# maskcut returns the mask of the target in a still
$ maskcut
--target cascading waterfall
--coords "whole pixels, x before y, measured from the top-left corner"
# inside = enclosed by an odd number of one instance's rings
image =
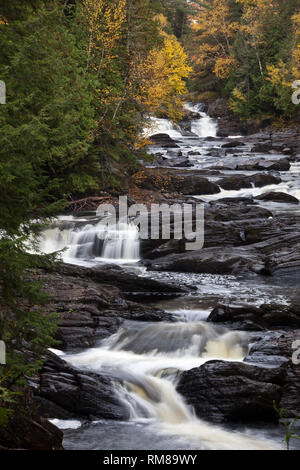
[[[172,138],[181,138],[182,134],[177,130],[176,129],[170,120],[166,119],[157,118],[152,116],[149,119],[148,125],[145,128],[143,133],[144,137],[149,137],[156,134],[163,133],[167,134]]]
[[[216,137],[218,128],[217,123],[205,113],[204,112],[200,112],[201,118],[197,120],[193,120],[191,124],[191,131],[195,134],[202,138],[209,137]]]
[[[116,227],[112,228],[103,226],[99,221],[95,220],[91,223],[85,223],[80,219],[73,218],[66,221],[65,217],[60,217],[56,226],[49,228],[41,233],[39,248],[41,252],[50,253],[61,250],[65,250],[62,255],[64,261],[73,263],[92,260],[117,263],[119,264],[137,262],[140,257],[140,246],[138,229],[135,224],[131,223],[119,222]]]
[[[179,372],[200,366],[207,360],[218,359],[241,361],[247,353],[248,348],[246,334],[239,332],[231,332],[221,327],[216,327],[203,322],[181,323],[163,323],[153,324],[140,328],[132,325],[127,329],[122,328],[119,332],[104,341],[100,347],[91,349],[79,354],[63,356],[67,361],[77,367],[97,372],[106,371],[121,381],[116,384],[115,393],[129,410],[131,421],[149,420],[155,428],[155,432],[181,437],[191,442],[195,449],[269,449],[274,447],[273,443],[263,439],[256,439],[246,434],[227,431],[218,426],[209,424],[197,418],[175,389]]]
[[[201,111],[201,104],[193,105],[190,103],[185,103],[184,107],[189,111],[199,113],[201,117],[192,121],[191,124],[191,131],[195,134],[202,138],[209,137],[217,137],[218,126],[217,121],[209,117],[206,113]]]

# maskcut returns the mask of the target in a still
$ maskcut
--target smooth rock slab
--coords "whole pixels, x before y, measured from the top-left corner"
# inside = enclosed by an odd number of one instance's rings
[[[204,248],[199,251],[191,251],[181,254],[174,254],[166,256],[152,262],[151,267],[152,270],[163,271],[186,272],[218,274],[226,274],[250,272],[258,274],[266,274],[266,267],[263,257],[254,249],[250,247],[227,247],[220,247]]]
[[[68,418],[72,415],[88,418],[117,419],[128,419],[129,415],[129,411],[120,401],[115,393],[115,387],[112,382],[113,378],[87,371],[74,368],[61,358],[52,353],[48,352],[46,361],[40,373],[39,381],[39,385],[35,391],[35,395],[42,400],[38,401],[42,406],[43,413],[51,418],[57,417],[56,409],[60,410],[60,417]],[[63,410],[65,410],[65,416],[63,416]],[[55,413],[54,417],[51,413]]]
[[[271,304],[264,304],[259,307],[248,305],[224,305],[218,304],[212,311],[207,320],[208,322],[221,323],[235,329],[249,330],[253,330],[253,331],[288,328],[300,328],[300,307],[295,305],[294,306],[290,306]]]
[[[273,406],[273,401],[279,402],[283,392],[283,385],[286,374],[285,366],[270,369],[266,369],[248,364],[213,360],[199,367],[183,372],[178,383],[177,390],[184,398],[187,403],[193,406],[198,417],[214,422],[232,422],[236,421],[243,422],[276,420],[277,416]]]

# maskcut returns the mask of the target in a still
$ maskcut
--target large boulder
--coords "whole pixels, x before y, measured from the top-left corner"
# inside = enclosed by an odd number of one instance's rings
[[[119,419],[128,419],[129,415],[129,411],[116,395],[113,383],[114,378],[87,371],[76,369],[59,357],[52,353],[48,352],[47,359],[42,368],[39,377],[39,382],[34,391],[42,413],[50,418],[54,418],[58,417],[70,418],[70,416],[78,416],[86,418]]]
[[[288,328],[300,328],[300,307],[295,305],[290,306],[271,304],[264,304],[259,307],[248,305],[226,305],[218,304],[212,311],[207,320],[207,321],[215,323],[220,323],[234,329],[249,330],[257,331],[258,330],[264,330]]]
[[[175,143],[174,141],[168,134],[164,133],[158,133],[151,136],[150,139],[154,144],[162,146],[169,146],[171,149]]]
[[[154,260],[150,265],[151,270],[159,271],[190,272],[199,273],[222,274],[252,273],[261,274],[266,274],[266,268],[263,256],[260,255],[259,252],[251,247],[234,247],[227,246],[223,247],[213,247],[195,251],[190,251],[180,254],[173,254]]]
[[[207,362],[201,366],[182,373],[176,390],[183,396],[186,402],[194,408],[198,417],[215,422],[230,422],[237,421],[242,422],[276,420],[278,417],[274,408],[274,401],[278,404],[283,393],[283,386],[286,375],[286,370],[285,366],[267,369],[243,363],[239,363],[214,360]]]
[[[299,282],[300,276],[300,239],[299,224],[288,226],[286,231],[263,241],[255,244],[255,248],[262,254],[264,255],[267,260],[268,269],[272,275],[289,278],[294,282]]]
[[[229,177],[225,177],[217,181],[217,183],[222,189],[229,190],[239,190],[243,188],[250,188],[254,185],[256,187],[262,187],[267,185],[278,184],[282,181],[280,177],[269,174],[261,173],[263,174],[259,173],[254,175],[249,176],[243,175],[234,175]]]
[[[243,157],[243,161],[239,161],[236,166],[236,170],[249,171],[289,171],[291,165],[289,161],[285,159],[271,160],[259,160],[251,158],[252,159],[246,159],[246,161]]]
[[[251,347],[248,355],[245,359],[245,363],[258,364],[263,367],[272,368],[285,367],[287,371],[282,392],[282,396],[278,408],[284,410],[285,417],[296,418],[300,416],[300,368],[298,362],[294,360],[295,356],[299,360],[299,346],[295,346],[295,341],[298,341],[300,337],[300,329],[288,331],[278,331],[264,332],[255,336],[250,339],[251,343]]]
[[[250,176],[249,179],[254,185],[256,187],[263,187],[269,185],[274,185],[279,184],[282,182],[281,177],[270,174],[262,173],[257,173],[257,174]]]
[[[104,266],[99,269],[90,269],[69,265],[56,266],[53,271],[40,271],[35,274],[35,279],[43,282],[47,291],[51,298],[47,306],[49,312],[56,311],[59,315],[59,328],[57,334],[57,338],[61,343],[62,348],[67,349],[90,347],[96,344],[100,340],[116,332],[124,321],[128,319],[139,321],[153,321],[172,320],[171,315],[151,307],[146,307],[127,299],[129,298],[153,300],[159,298],[167,298],[183,292],[184,288],[145,278],[140,278],[136,275],[114,267]]]
[[[174,170],[173,171],[165,169],[144,169],[133,176],[136,185],[143,189],[158,190],[164,192],[176,192],[185,195],[202,195],[219,193],[220,189],[218,185],[197,174],[192,174],[189,172],[182,172]]]
[[[290,195],[286,193],[280,192],[268,192],[254,198],[255,199],[263,201],[269,201],[282,203],[299,204],[299,200],[293,196]]]
[[[211,182],[205,178],[198,176],[192,175],[184,178],[179,182],[178,187],[179,192],[185,195],[198,195],[215,194],[220,192],[220,188],[215,183]]]

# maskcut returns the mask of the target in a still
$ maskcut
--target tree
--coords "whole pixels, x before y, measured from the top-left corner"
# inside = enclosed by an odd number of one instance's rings
[[[0,369],[1,394],[0,399],[1,417],[5,418],[6,408],[2,401],[10,400],[12,391],[18,383],[21,387],[23,378],[36,372],[41,363],[40,359],[41,349],[53,345],[53,336],[56,326],[53,315],[45,315],[43,305],[47,300],[42,285],[32,280],[29,274],[31,269],[52,263],[53,257],[32,255],[28,251],[28,238],[35,239],[44,223],[64,207],[65,201],[71,192],[82,191],[93,185],[96,162],[89,152],[92,142],[92,132],[95,126],[94,113],[92,106],[91,79],[84,75],[83,56],[78,46],[70,24],[63,12],[60,3],[55,3],[52,8],[40,6],[39,10],[27,8],[28,15],[19,19],[10,11],[0,9],[0,15],[10,19],[0,25],[1,37],[0,58],[4,72],[0,77],[6,82],[7,94],[7,104],[0,107],[0,224],[1,231],[0,246],[0,338],[7,343],[7,366]]]

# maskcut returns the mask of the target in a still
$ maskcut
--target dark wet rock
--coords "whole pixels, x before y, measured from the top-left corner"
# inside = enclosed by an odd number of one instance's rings
[[[253,331],[288,328],[300,328],[300,306],[289,306],[273,304],[264,304],[259,307],[248,305],[224,305],[218,304],[213,310],[209,316],[207,321],[217,323],[221,323],[234,329],[239,329]]]
[[[190,121],[195,120],[200,118],[201,116],[200,112],[188,111],[187,109],[184,114],[182,118],[182,121]]]
[[[173,156],[172,157],[169,153],[168,155],[172,158],[160,157],[156,162],[156,164],[163,167],[168,167],[172,168],[173,167],[186,168],[194,166],[194,164],[190,161],[188,157],[177,154]]]
[[[256,169],[259,170],[265,170],[284,171],[289,171],[291,166],[289,161],[286,159],[279,159],[281,160],[273,161],[269,161],[265,160],[261,161],[256,165]]]
[[[279,176],[275,176],[270,174],[259,173],[249,177],[249,180],[253,183],[255,187],[263,187],[268,185],[279,184],[283,181],[281,179]]]
[[[185,177],[180,183],[179,186],[179,190],[182,194],[189,195],[196,195],[215,194],[220,192],[219,187],[215,183],[211,182],[205,178],[193,175]]]
[[[48,421],[45,417],[41,416],[32,396],[32,392],[28,388],[23,388],[22,392],[17,393],[14,398],[14,402],[10,406],[13,410],[9,417],[6,425],[0,427],[0,445],[7,449],[46,450],[63,450],[63,444],[62,446],[63,435],[62,431]]]
[[[269,142],[256,143],[253,147],[251,151],[253,152],[251,153],[269,153],[272,149],[272,145],[271,141]]]
[[[290,163],[287,159],[269,160],[255,160],[251,159],[244,162],[236,164],[236,170],[249,171],[289,171],[290,167]]]
[[[203,177],[202,177],[195,173],[188,172],[182,173],[178,170],[156,169],[146,169],[134,175],[135,184],[144,189],[158,190],[166,192],[177,192],[186,195],[199,195],[212,194],[220,192],[219,187],[214,183]]]
[[[255,204],[255,202],[252,197],[228,197],[226,198],[221,198],[216,201],[211,202],[211,205],[223,205],[221,204],[227,205],[231,205],[236,204],[243,205],[248,204],[246,205],[251,205]]]
[[[251,182],[247,176],[243,175],[233,175],[235,176],[227,177],[223,178],[217,182],[219,186],[223,189],[228,190],[238,190],[242,188],[251,188]]]
[[[165,144],[161,144],[161,147],[164,149],[180,149],[180,146],[175,142],[171,143],[173,144],[169,143]]]
[[[251,188],[253,185],[257,187],[262,187],[268,185],[274,184],[278,184],[281,182],[281,178],[270,174],[264,174],[259,173],[254,175],[249,176],[241,175],[236,175],[229,177],[222,178],[222,179],[217,181],[217,184],[222,188],[226,190],[238,190],[244,188]]]
[[[171,297],[183,290],[182,286],[177,288],[166,283],[160,282],[146,278],[139,278],[132,273],[120,271],[115,267],[103,267],[98,270],[69,265],[63,265],[56,268],[54,272],[42,271],[35,275],[36,279],[44,282],[45,290],[52,296],[47,308],[49,312],[56,311],[59,315],[59,326],[57,337],[61,342],[61,348],[68,349],[90,347],[102,339],[116,332],[125,320],[129,319],[139,321],[172,321],[171,315],[154,308],[141,305],[126,299],[125,296],[139,300],[151,300]],[[122,285],[124,293],[115,285]]]
[[[249,354],[245,359],[245,363],[256,364],[266,367],[277,367],[281,366],[286,367],[287,373],[284,381],[281,399],[277,408],[284,409],[286,416],[292,418],[299,417],[300,413],[300,397],[299,393],[300,387],[300,368],[298,363],[293,359],[300,360],[299,347],[295,341],[299,341],[300,337],[300,329],[291,331],[273,331],[261,333],[251,338],[251,346]]]
[[[174,141],[168,134],[164,133],[157,133],[159,134],[155,134],[150,137],[151,141],[157,145],[164,145],[169,144],[172,146],[174,143]]]
[[[268,259],[267,263],[268,269],[272,275],[283,277],[291,277],[295,280],[300,278],[300,238],[299,225],[291,226],[291,230],[286,233],[279,234],[275,237],[270,238],[262,242],[255,244],[255,248],[260,252]]]
[[[243,363],[238,363],[214,360],[206,363],[200,367],[189,370],[182,373],[176,390],[181,394],[189,405],[193,406],[198,417],[215,422],[232,422],[236,421],[243,422],[276,420],[278,417],[274,409],[273,402],[279,403],[283,393],[283,387],[286,376],[286,366],[282,366],[271,369],[267,369]]]
[[[115,392],[115,386],[113,383],[113,378],[88,371],[76,369],[59,357],[52,353],[48,352],[46,360],[39,375],[39,382],[38,387],[35,391],[36,398],[41,399],[43,413],[50,418],[57,417],[57,415],[53,415],[58,408],[62,417],[64,409],[65,413],[64,419],[68,419],[71,416],[90,418],[113,419],[128,419],[129,415],[128,409],[119,400]]]
[[[280,235],[282,230],[282,224],[276,219],[272,218],[272,213],[268,210],[264,208],[253,204],[251,199],[249,205],[247,198],[244,200],[227,198],[226,200],[215,201],[205,208],[204,227],[204,247],[242,246],[260,242],[276,235]],[[144,258],[152,259],[174,253],[184,253],[185,249],[186,239],[178,240],[173,240],[174,229],[171,224],[171,241],[159,240],[143,240],[141,243],[142,253]],[[234,253],[234,247],[231,252]]]
[[[245,146],[245,143],[237,140],[233,140],[233,141],[228,142],[222,145],[221,147],[224,148],[228,149],[232,148]]]
[[[234,157],[238,157],[241,155],[239,154],[244,154],[244,149],[240,148],[230,148],[226,150],[225,154],[226,156],[231,155]]]
[[[253,198],[257,200],[268,201],[283,203],[299,204],[299,200],[296,198],[286,193],[280,192],[269,192]]]
[[[267,274],[264,258],[258,251],[251,247],[227,247],[218,247],[204,248],[199,251],[191,251],[181,254],[173,254],[157,259],[151,263],[151,269],[159,271],[190,272],[199,273],[221,274],[246,273]]]

